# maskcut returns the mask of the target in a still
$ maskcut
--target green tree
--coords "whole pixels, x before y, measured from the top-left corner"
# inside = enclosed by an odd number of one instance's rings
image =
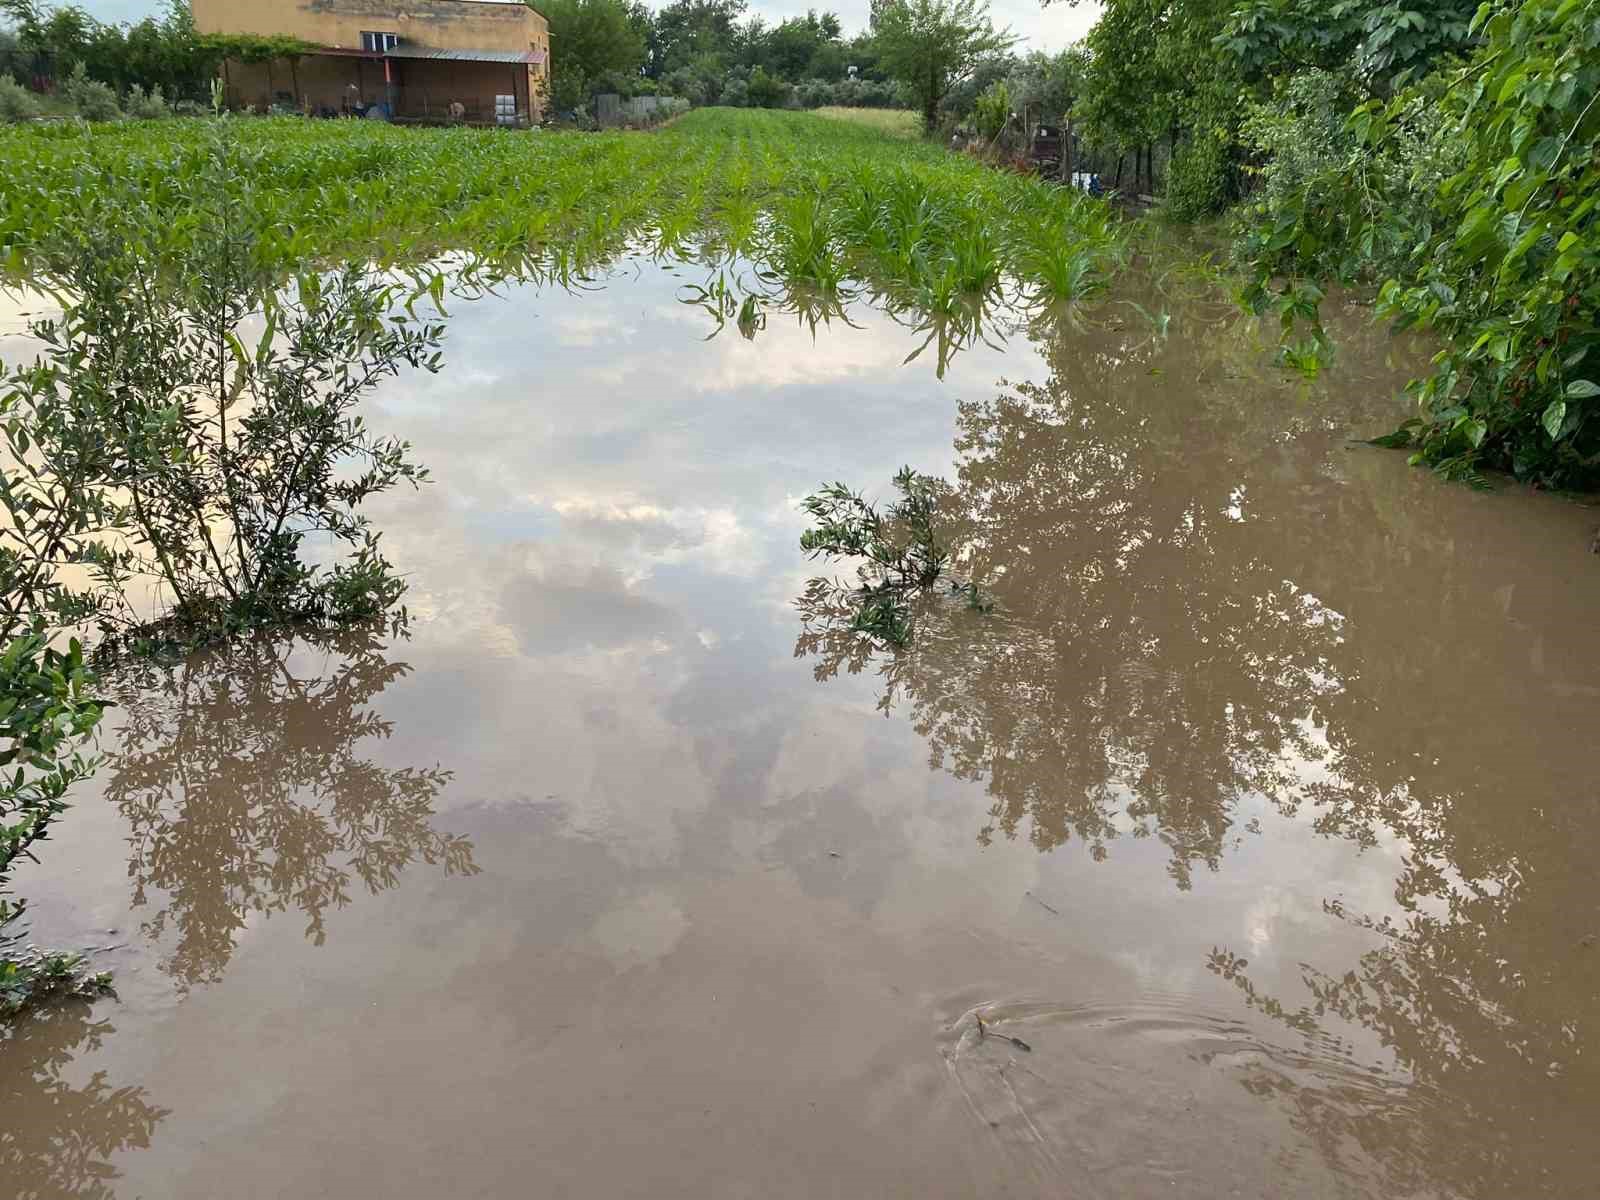
[[[651,68],[657,76],[697,64],[703,67],[713,61],[723,73],[734,63],[739,47],[739,21],[746,11],[746,0],[676,0],[657,11],[655,22],[656,40]]]
[[[549,0],[540,7],[549,22],[551,40],[555,50],[551,60],[550,97],[554,106],[562,110],[575,107],[587,101],[589,88],[606,74],[639,75],[646,63],[648,46],[640,31],[637,18],[627,0]]]
[[[875,31],[881,64],[888,74],[904,83],[915,97],[927,131],[931,133],[937,125],[941,105],[953,86],[969,77],[982,59],[1003,52],[1016,42],[1008,30],[996,30],[989,17],[987,0],[895,0],[877,12]]]

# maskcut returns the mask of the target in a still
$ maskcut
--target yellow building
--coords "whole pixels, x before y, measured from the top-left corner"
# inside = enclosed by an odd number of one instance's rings
[[[317,45],[316,53],[268,62],[228,61],[223,69],[229,103],[264,108],[276,104],[320,115],[366,115],[404,120],[458,120],[488,124],[525,124],[539,116],[541,90],[549,68],[549,32],[547,19],[525,3],[494,0],[191,0],[196,29],[200,34],[286,36]]]

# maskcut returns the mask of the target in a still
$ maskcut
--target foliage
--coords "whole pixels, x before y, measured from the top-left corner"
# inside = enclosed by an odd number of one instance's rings
[[[63,651],[51,644],[53,631],[94,611],[91,597],[62,585],[60,569],[91,555],[108,506],[85,486],[91,470],[76,449],[61,459],[47,443],[52,433],[33,423],[12,379],[0,384],[0,530],[0,776],[0,1015],[8,1014],[30,998],[71,988],[78,961],[74,957],[15,950],[20,934],[10,930],[26,906],[3,895],[18,861],[33,858],[32,849],[66,808],[67,790],[91,774],[95,763],[77,750],[101,720],[103,706],[95,695],[80,643],[74,638]],[[57,424],[77,424],[84,409],[71,403],[53,417]]]
[[[1295,277],[1354,273],[1368,262],[1386,263],[1389,277],[1380,291],[1380,311],[1402,327],[1429,326],[1447,339],[1431,374],[1410,386],[1419,414],[1384,443],[1415,446],[1415,458],[1455,477],[1473,477],[1482,467],[1510,470],[1521,479],[1552,486],[1588,487],[1600,482],[1600,360],[1592,356],[1597,338],[1593,313],[1600,286],[1600,246],[1595,243],[1595,210],[1600,201],[1600,165],[1590,153],[1600,122],[1600,4],[1594,0],[1524,0],[1509,8],[1482,7],[1473,23],[1485,42],[1465,68],[1384,101],[1366,101],[1351,115],[1352,152],[1293,198],[1262,214],[1271,222],[1244,246],[1257,274],[1251,302],[1316,319],[1291,297],[1305,291]],[[1342,247],[1363,251],[1354,263]]]
[[[1180,144],[1171,159],[1166,194],[1167,210],[1180,220],[1194,221],[1221,210],[1229,199],[1230,169],[1228,151],[1222,140],[1208,133],[1201,133]]]
[[[1469,45],[1469,24],[1478,0],[1334,0],[1237,0],[1217,36],[1217,46],[1239,63],[1246,79],[1252,82],[1307,70],[1343,71],[1373,95],[1385,95],[1427,73],[1440,58]]]
[[[11,1015],[29,1001],[70,992],[89,994],[105,989],[104,977],[82,975],[76,955],[16,949],[22,934],[12,929],[26,906],[5,896],[11,875],[20,860],[33,858],[32,846],[47,837],[50,825],[67,809],[66,792],[93,772],[96,763],[77,749],[100,722],[103,710],[79,642],[73,638],[64,650],[52,645],[53,629],[86,613],[85,597],[64,587],[58,580],[58,568],[79,559],[99,524],[102,502],[78,487],[86,473],[74,463],[61,472],[66,487],[51,486],[50,451],[36,444],[37,433],[12,388],[0,385],[0,439],[5,467],[0,472],[0,665],[0,1019]]]
[[[859,585],[855,593],[856,614],[851,629],[901,647],[909,641],[912,629],[910,602],[938,580],[949,560],[949,550],[940,543],[933,524],[940,481],[917,473],[907,465],[893,479],[901,497],[883,512],[841,483],[830,484],[805,499],[801,507],[817,524],[802,533],[799,546],[812,559],[866,559],[857,571]]]
[[[1074,108],[1080,131],[1091,145],[1118,156],[1148,149],[1164,139],[1174,152],[1181,141],[1206,138],[1231,149],[1223,158],[1230,164],[1219,190],[1210,176],[1217,160],[1211,147],[1203,148],[1191,170],[1191,195],[1231,197],[1236,187],[1230,166],[1241,80],[1236,64],[1212,45],[1234,0],[1109,0],[1085,42],[1090,55],[1084,74],[1082,102]]]
[[[153,86],[147,94],[139,84],[133,84],[124,100],[124,107],[128,116],[137,119],[161,119],[171,114],[159,84]]]
[[[78,6],[49,7],[34,0],[0,0],[0,12],[14,24],[18,48],[32,56],[41,73],[63,82],[81,65],[88,77],[121,92],[137,85],[147,90],[159,86],[168,97],[198,99],[204,94],[222,56],[220,46],[197,35],[187,0],[169,0],[162,14],[125,26],[100,23]]]
[[[758,66],[751,72],[747,85],[746,92],[750,106],[769,108],[782,107],[788,98],[790,91],[789,87],[780,79],[767,73],[764,67]]]
[[[896,0],[879,11],[874,33],[883,69],[902,82],[915,97],[927,132],[936,129],[941,105],[953,86],[972,74],[980,60],[1008,49],[1016,40],[1009,32],[995,30],[988,14],[987,0]]]
[[[539,8],[548,20],[552,43],[559,51],[551,58],[549,82],[551,104],[560,111],[571,109],[588,102],[591,85],[609,72],[637,75],[646,62],[647,43],[633,20],[630,6],[623,0],[546,0]]]
[[[231,150],[221,121],[203,169],[185,184],[198,235],[182,243],[157,239],[166,217],[139,204],[104,204],[94,229],[59,236],[43,251],[50,275],[69,298],[59,319],[37,322],[32,331],[44,345],[42,360],[10,378],[11,401],[24,412],[45,463],[84,465],[78,486],[102,499],[110,524],[136,535],[130,545],[94,556],[95,575],[116,603],[100,617],[107,629],[144,637],[142,622],[125,600],[136,577],[160,579],[173,606],[162,632],[188,642],[264,625],[361,620],[390,611],[403,589],[377,549],[377,537],[358,510],[364,500],[401,482],[421,483],[427,474],[406,459],[406,445],[370,435],[354,409],[376,382],[407,365],[437,369],[440,328],[393,314],[396,293],[353,267],[299,276],[291,296],[274,294],[258,263],[257,244],[238,208],[247,188],[245,166]],[[302,561],[305,541],[325,537],[354,551],[352,559],[325,572]],[[72,480],[47,479],[44,490],[68,487]]]
[[[1086,49],[1074,46],[1055,54],[1036,51],[1018,59],[1006,81],[1017,109],[1031,109],[1046,123],[1059,123],[1084,93],[1089,58]]]
[[[1294,74],[1282,82],[1271,99],[1253,105],[1241,126],[1241,141],[1262,165],[1252,169],[1260,183],[1259,200],[1275,209],[1302,194],[1312,181],[1342,163],[1354,146],[1343,119],[1350,103],[1340,80],[1332,71],[1316,68]]]
[[[653,25],[649,73],[656,77],[699,63],[715,63],[715,69],[724,70],[733,63],[741,35],[737,25],[746,8],[746,0],[675,0],[657,11]]]
[[[258,64],[296,58],[316,52],[319,48],[315,43],[287,35],[229,34],[207,34],[198,39],[199,44],[214,62],[229,59],[245,63]]]
[[[98,725],[103,708],[91,693],[92,681],[84,664],[82,646],[74,639],[66,652],[50,648],[42,620],[25,632],[11,635],[0,655],[0,787],[0,889],[7,885],[19,860],[32,857],[32,845],[48,836],[49,827],[67,807],[64,797],[70,787],[91,775],[95,762],[82,756],[75,747]],[[19,935],[5,932],[24,912],[25,903],[0,898],[0,975],[24,987],[43,961],[26,967],[13,957],[11,948]]]
[[[991,84],[977,99],[974,112],[974,120],[978,131],[983,137],[992,140],[1010,123],[1012,112],[1012,97],[1005,81],[1001,80]]]
[[[71,75],[60,86],[60,93],[76,114],[84,120],[93,121],[116,120],[123,115],[115,93],[106,83],[88,78],[84,65],[80,62],[75,66]]]
[[[717,264],[736,254],[771,275],[781,287],[828,306],[868,289],[911,323],[966,321],[962,306],[1009,302],[1042,281],[1033,268],[1044,240],[1074,246],[1092,278],[1111,269],[1125,240],[1105,204],[1032,178],[997,172],[924,143],[893,138],[859,124],[794,113],[719,110],[696,111],[652,135],[554,133],[518,140],[487,131],[397,129],[372,123],[265,120],[233,123],[229,136],[249,185],[239,190],[231,218],[264,274],[286,279],[301,262],[350,258],[430,276],[432,261],[451,252],[464,280],[509,275],[568,282],[640,247]],[[86,239],[131,203],[143,214],[141,232],[167,261],[184,261],[198,235],[216,223],[194,179],[208,170],[212,132],[205,122],[164,122],[77,130],[33,126],[0,128],[0,156],[10,169],[0,184],[0,260],[19,273],[46,269],[45,246],[68,235]],[[499,199],[514,189],[518,205]]]
[[[22,86],[8,76],[0,75],[0,123],[12,123],[31,120],[40,114],[40,105],[37,97],[28,89]]]
[[[1243,195],[1241,171],[1250,149],[1262,142],[1260,111],[1298,103],[1286,96],[1296,75],[1317,71],[1333,79],[1339,92],[1354,101],[1387,96],[1472,44],[1467,25],[1475,0],[1242,0],[1108,0],[1089,35],[1079,102],[1074,107],[1079,131],[1090,145],[1108,154],[1152,157],[1154,146],[1165,141],[1171,161],[1167,182],[1173,214],[1192,219],[1214,213]],[[1253,133],[1241,130],[1241,112],[1258,117]]]

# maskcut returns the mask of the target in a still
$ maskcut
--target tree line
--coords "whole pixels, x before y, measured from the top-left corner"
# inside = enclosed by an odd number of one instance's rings
[[[883,66],[870,30],[847,38],[837,13],[815,10],[770,24],[760,16],[748,15],[746,0],[677,0],[654,11],[640,0],[542,0],[538,8],[549,20],[553,47],[549,101],[558,112],[578,112],[596,92],[609,91],[625,96],[654,93],[682,96],[695,104],[770,107],[837,103],[876,107],[899,105],[900,93]]]

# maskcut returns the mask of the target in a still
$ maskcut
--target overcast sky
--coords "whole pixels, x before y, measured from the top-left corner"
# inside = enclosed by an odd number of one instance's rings
[[[1026,39],[1026,49],[1055,50],[1081,38],[1097,14],[1098,4],[1090,2],[1071,7],[1061,0],[1044,9],[1034,0],[991,0],[991,10],[997,25],[1009,25],[1013,32]],[[810,7],[838,12],[848,34],[866,27],[869,8],[868,0],[842,0],[836,3],[808,3],[804,0],[751,0],[750,11],[764,15],[770,22],[803,13]],[[100,20],[116,22],[136,21],[157,11],[160,0],[77,0],[83,7]],[[653,0],[646,0],[656,7],[661,6]]]

